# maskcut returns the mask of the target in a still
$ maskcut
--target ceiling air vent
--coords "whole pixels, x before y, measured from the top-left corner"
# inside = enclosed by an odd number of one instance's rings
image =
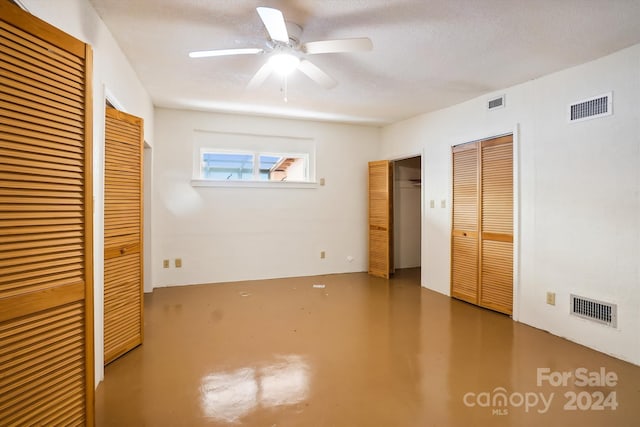
[[[570,313],[577,316],[610,326],[615,328],[617,325],[617,305],[591,299],[571,294],[571,309]]]
[[[503,95],[498,97],[488,100],[487,107],[489,111],[505,107],[505,96]]]
[[[612,114],[612,94],[611,92],[584,100],[569,105],[568,112],[568,116],[569,122],[575,122],[607,116]]]

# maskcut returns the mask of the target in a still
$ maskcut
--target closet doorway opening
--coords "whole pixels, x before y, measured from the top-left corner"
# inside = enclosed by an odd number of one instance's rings
[[[394,212],[394,264],[396,269],[414,269],[418,270],[417,276],[420,277],[419,270],[421,266],[421,230],[422,208],[421,198],[422,190],[422,156],[416,156],[393,161],[394,176],[393,208]]]
[[[369,203],[368,214],[369,236],[369,274],[387,279],[398,269],[415,269],[417,277],[420,277],[421,258],[422,180],[422,159],[420,155],[407,158],[369,162],[369,180],[368,191]]]

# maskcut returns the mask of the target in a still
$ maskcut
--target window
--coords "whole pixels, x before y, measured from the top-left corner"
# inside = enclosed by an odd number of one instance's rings
[[[262,187],[279,186],[283,188],[302,188],[315,187],[315,143],[313,139],[306,138],[195,131],[194,146],[194,161],[192,186],[235,186]]]
[[[202,157],[202,163],[200,177],[204,179],[219,180],[249,180],[253,179],[253,166],[254,156],[250,154],[203,152]]]
[[[201,161],[200,178],[207,180],[230,181],[256,181],[305,182],[309,181],[308,169],[308,156],[304,154],[272,154],[237,152],[215,152],[203,149],[200,157]]]

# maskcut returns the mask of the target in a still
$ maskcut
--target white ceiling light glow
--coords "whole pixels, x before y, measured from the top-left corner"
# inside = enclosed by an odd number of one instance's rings
[[[297,69],[300,63],[300,58],[292,54],[288,53],[277,53],[269,58],[269,64],[271,65],[272,69],[282,76],[288,76]]]

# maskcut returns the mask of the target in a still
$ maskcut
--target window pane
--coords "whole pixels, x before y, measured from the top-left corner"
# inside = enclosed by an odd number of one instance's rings
[[[259,155],[260,167],[260,180],[279,181],[308,181],[307,169],[307,162],[305,158],[294,155]]]
[[[222,180],[253,180],[253,164],[254,158],[253,154],[219,153],[204,153],[202,157],[202,171],[201,175],[203,179]]]
[[[271,177],[272,169],[279,163],[282,158],[277,156],[267,155],[260,155],[259,158],[260,165],[259,172],[259,180],[272,180]]]

